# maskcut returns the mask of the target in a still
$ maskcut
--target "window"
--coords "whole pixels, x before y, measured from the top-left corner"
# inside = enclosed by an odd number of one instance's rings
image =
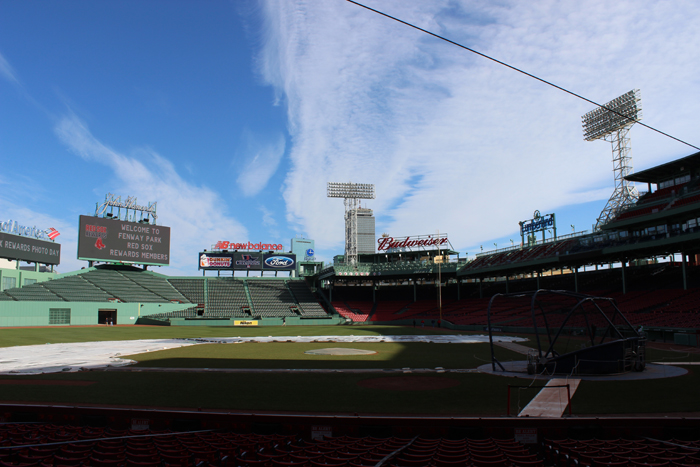
[[[17,278],[13,277],[3,277],[2,280],[2,289],[0,290],[5,290],[9,289],[14,288],[17,286]]]
[[[682,176],[675,179],[675,184],[678,185],[685,183],[689,181],[690,181],[690,175],[688,174],[683,176]]]
[[[24,280],[24,286],[25,286],[37,283],[37,279],[31,279],[27,278],[25,279]]]
[[[71,309],[65,308],[50,308],[49,311],[49,325],[70,325],[70,321]]]

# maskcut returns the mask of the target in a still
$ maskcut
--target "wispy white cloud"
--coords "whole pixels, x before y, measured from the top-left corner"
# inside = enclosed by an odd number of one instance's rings
[[[236,163],[235,167],[239,174],[236,181],[245,197],[251,197],[256,195],[265,188],[270,178],[277,170],[285,151],[285,141],[283,135],[278,135],[273,138],[264,138],[253,134],[249,131],[246,131],[243,136],[244,143],[243,156],[243,163]]]
[[[258,207],[262,214],[262,218],[261,222],[262,226],[266,227],[269,237],[284,244],[284,241],[281,237],[279,226],[275,213],[263,205]]]
[[[195,252],[209,247],[218,240],[247,238],[247,231],[238,221],[227,215],[226,204],[217,193],[206,187],[193,185],[181,177],[169,160],[148,148],[141,148],[133,155],[127,156],[109,147],[93,136],[86,124],[72,113],[60,119],[54,129],[60,140],[72,151],[87,161],[106,165],[114,172],[116,179],[112,193],[135,196],[144,201],[158,201],[158,223],[171,227],[171,268],[167,269],[167,274],[191,273],[196,263]]]
[[[318,248],[340,248],[343,240],[342,201],[325,199],[325,182],[333,181],[376,183],[377,199],[368,203],[379,217],[378,230],[400,235],[429,233],[438,229],[449,232],[454,247],[463,248],[516,231],[518,220],[527,219],[536,208],[548,212],[566,206],[598,199],[602,208],[613,186],[609,144],[582,140],[580,116],[593,106],[487,60],[346,2],[313,2],[269,0],[263,5],[266,42],[258,60],[262,76],[277,89],[279,100],[286,103],[293,146],[289,150],[291,165],[284,193],[289,221],[316,240]],[[695,26],[700,18],[700,6],[689,0],[678,4],[622,1],[612,6],[607,2],[482,2],[445,0],[433,2],[367,1],[372,6],[484,52],[603,103],[633,88],[642,89],[645,122],[692,140],[700,98],[697,61],[700,33]],[[643,168],[693,151],[638,127],[631,134],[636,168]]]
[[[5,79],[11,83],[15,84],[19,84],[19,80],[15,71],[8,61],[4,57],[0,52],[0,74]]]
[[[273,212],[268,209],[264,206],[260,205],[259,209],[262,213],[262,225],[269,227],[277,226],[278,224],[274,216]]]

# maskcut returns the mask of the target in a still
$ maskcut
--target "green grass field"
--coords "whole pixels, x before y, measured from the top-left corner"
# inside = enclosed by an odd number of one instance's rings
[[[367,380],[379,378],[401,378],[420,375],[391,372],[382,369],[420,368],[473,369],[490,361],[489,344],[361,343],[278,343],[204,344],[127,357],[139,361],[130,371],[93,371],[32,376],[0,376],[0,400],[14,402],[86,404],[255,411],[494,416],[505,415],[508,386],[530,384],[531,380],[469,372],[430,374],[434,378],[450,380],[454,386],[442,389],[410,387],[410,382],[398,386],[402,391],[367,387]],[[2,329],[2,346],[71,342],[124,340],[149,338],[265,336],[444,334],[446,330],[382,326],[281,327],[247,328],[164,327],[124,327]],[[572,401],[574,415],[700,412],[700,400],[697,396],[699,374],[692,370],[688,375],[663,380],[582,382]],[[375,369],[375,373],[235,372],[162,371],[176,369]],[[306,350],[328,347],[349,347],[377,351],[372,355],[350,356],[322,356],[304,354]],[[684,361],[697,358],[695,354],[649,349],[649,359]],[[533,390],[512,392],[511,410],[517,413],[537,392]],[[497,347],[497,356],[501,361],[524,360],[523,356]]]
[[[487,344],[373,343],[325,343],[321,342],[310,343],[279,342],[274,343],[210,344],[151,352],[144,354],[123,357],[139,361],[136,367],[181,368],[294,369],[387,369],[420,368],[473,369],[490,361],[490,350]],[[325,349],[330,347],[367,350],[377,352],[371,355],[335,356],[305,354],[309,350]],[[497,347],[497,357],[503,361],[522,360],[521,354]]]

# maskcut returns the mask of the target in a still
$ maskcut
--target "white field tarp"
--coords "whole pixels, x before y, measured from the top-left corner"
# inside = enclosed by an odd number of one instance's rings
[[[252,342],[290,342],[308,343],[312,342],[345,343],[379,343],[412,342],[466,344],[473,343],[488,343],[488,336],[480,335],[447,335],[351,336],[286,336],[173,339],[154,339],[123,341],[108,341],[35,345],[0,348],[0,374],[24,375],[61,372],[69,372],[131,365],[137,363],[132,360],[119,358],[124,355],[131,355],[201,344],[230,344]],[[503,342],[517,342],[527,340],[515,337],[499,336],[496,340]]]

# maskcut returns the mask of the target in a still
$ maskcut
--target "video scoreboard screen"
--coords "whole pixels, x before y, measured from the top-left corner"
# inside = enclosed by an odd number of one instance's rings
[[[78,260],[85,260],[130,263],[148,265],[169,265],[170,255],[170,227],[141,223],[129,222],[115,219],[85,216],[80,216],[80,221],[78,243]]]

